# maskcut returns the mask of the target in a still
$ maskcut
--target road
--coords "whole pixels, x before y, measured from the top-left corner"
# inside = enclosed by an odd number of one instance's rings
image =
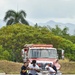
[[[0,75],[21,75],[19,74],[10,74],[0,73]],[[75,75],[75,74],[61,74],[64,75]],[[46,74],[38,74],[41,75],[48,75]],[[59,73],[58,75],[60,75]]]
[[[21,75],[19,74],[5,74],[8,75]],[[61,74],[64,75],[75,75],[75,74]]]

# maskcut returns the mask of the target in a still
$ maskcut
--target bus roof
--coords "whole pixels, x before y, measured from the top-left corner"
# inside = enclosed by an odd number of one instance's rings
[[[28,47],[48,47],[53,48],[53,45],[51,44],[27,44],[23,46]]]

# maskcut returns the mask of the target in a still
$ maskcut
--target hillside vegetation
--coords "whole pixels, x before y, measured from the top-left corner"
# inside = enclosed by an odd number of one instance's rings
[[[0,59],[8,60],[13,61],[22,62],[21,51],[24,45],[27,44],[53,44],[54,47],[58,49],[64,49],[65,51],[65,56],[67,59],[68,57],[70,61],[73,60],[74,62],[75,58],[75,48],[74,39],[73,41],[74,37],[71,41],[70,37],[72,37],[66,34],[66,33],[61,31],[61,33],[64,33],[60,35],[58,34],[60,31],[60,30],[57,26],[57,29],[49,30],[49,28],[45,27],[41,27],[36,25],[34,26],[29,26],[21,24],[14,24],[16,25],[11,25],[4,27],[3,26],[0,30]],[[58,29],[59,31],[59,32],[57,31]]]

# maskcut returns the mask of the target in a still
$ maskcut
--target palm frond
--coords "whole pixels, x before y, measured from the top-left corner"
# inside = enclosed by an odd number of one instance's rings
[[[12,18],[8,20],[6,25],[8,25],[6,26],[10,25],[14,23],[14,19]]]
[[[19,12],[19,16],[20,15],[24,17],[26,17],[26,13],[22,10]]]
[[[28,25],[30,24],[23,18],[21,18],[21,23]]]
[[[13,17],[15,16],[16,12],[12,10],[10,10],[6,12],[4,19],[5,22],[8,18]]]

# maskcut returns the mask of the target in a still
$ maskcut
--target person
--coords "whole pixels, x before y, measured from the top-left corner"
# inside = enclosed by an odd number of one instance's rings
[[[57,74],[57,69],[55,65],[52,65],[52,67],[56,72]]]
[[[26,60],[27,57],[28,59],[28,52],[29,48],[25,45],[21,51],[21,53],[23,61],[24,63]]]
[[[24,62],[24,64],[21,68],[21,70],[20,74],[23,75],[28,75],[27,70],[27,62]]]
[[[29,58],[26,58],[27,66],[31,64]]]
[[[53,68],[51,63],[50,65],[46,65],[45,69],[47,69],[49,73],[49,75],[55,75],[56,73],[56,72]]]
[[[55,75],[56,75],[57,71],[57,69],[55,65],[54,66],[54,62],[53,65],[51,62],[50,65],[56,72]]]
[[[27,68],[29,67],[28,66],[32,65],[31,64],[29,58],[26,58],[27,65]],[[29,70],[27,69],[27,72],[29,75]]]
[[[40,72],[40,68],[39,67],[36,63],[36,60],[32,60],[32,61],[31,65],[28,65],[29,73],[29,75],[38,75],[38,72]]]

